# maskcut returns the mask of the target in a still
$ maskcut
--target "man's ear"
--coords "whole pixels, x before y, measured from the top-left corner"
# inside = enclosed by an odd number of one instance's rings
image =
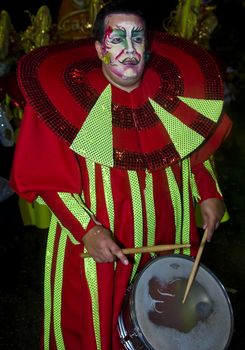
[[[97,54],[101,61],[103,59],[102,48],[102,46],[100,42],[98,41],[96,41],[95,44],[95,48],[97,52]]]

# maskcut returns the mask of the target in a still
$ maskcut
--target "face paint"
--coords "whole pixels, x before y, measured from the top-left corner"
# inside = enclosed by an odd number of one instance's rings
[[[145,36],[144,22],[136,15],[115,14],[106,18],[105,28],[105,32],[102,44],[102,56],[106,56],[110,58],[110,62],[103,67],[106,74],[112,81],[116,81],[118,84],[118,79],[123,85],[132,83],[139,80],[143,72],[144,66]]]

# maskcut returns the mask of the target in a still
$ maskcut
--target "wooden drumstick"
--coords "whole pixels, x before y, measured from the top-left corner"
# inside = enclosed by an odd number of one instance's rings
[[[196,275],[196,274],[199,264],[204,247],[207,239],[207,236],[208,230],[206,229],[203,235],[198,251],[189,277],[184,295],[182,302],[183,303],[185,303],[187,297],[193,282]]]
[[[165,245],[147,246],[142,247],[126,248],[122,249],[122,251],[125,255],[129,254],[144,253],[149,253],[156,252],[167,251],[182,248],[189,248],[190,246],[190,244],[168,244],[170,245]],[[91,256],[87,253],[82,253],[81,256],[83,258],[88,258]]]

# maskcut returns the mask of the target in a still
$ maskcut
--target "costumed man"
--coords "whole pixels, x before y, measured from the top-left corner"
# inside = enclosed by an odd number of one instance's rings
[[[120,248],[159,244],[190,243],[192,248],[174,252],[195,256],[199,244],[194,217],[194,202],[199,200],[209,241],[224,212],[224,204],[209,159],[228,133],[230,128],[230,121],[222,111],[222,82],[218,71],[211,57],[202,49],[189,42],[165,33],[155,33],[149,38],[150,56],[147,62],[145,21],[141,13],[129,6],[109,4],[100,11],[94,25],[95,46],[91,40],[46,47],[35,50],[21,60],[18,72],[19,81],[27,102],[12,170],[11,184],[17,193],[30,201],[43,200],[53,212],[47,244],[45,280],[44,332],[43,349],[102,350],[116,350],[123,349],[117,329],[117,323],[126,290],[136,274],[150,258],[150,254],[138,254],[128,259]],[[93,258],[82,259],[80,255],[85,249]]]

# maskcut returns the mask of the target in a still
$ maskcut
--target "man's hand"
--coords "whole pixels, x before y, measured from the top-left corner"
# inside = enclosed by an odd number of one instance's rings
[[[128,260],[119,247],[112,238],[112,233],[101,225],[96,225],[85,234],[82,240],[89,254],[95,261],[100,263],[109,262],[113,262],[116,257],[125,265],[128,265]]]
[[[214,232],[218,227],[223,216],[225,212],[225,207],[224,203],[221,199],[215,198],[210,198],[205,200],[200,204],[200,208],[203,221],[203,229],[207,229],[208,230],[207,237],[207,241],[210,241],[212,237]]]

